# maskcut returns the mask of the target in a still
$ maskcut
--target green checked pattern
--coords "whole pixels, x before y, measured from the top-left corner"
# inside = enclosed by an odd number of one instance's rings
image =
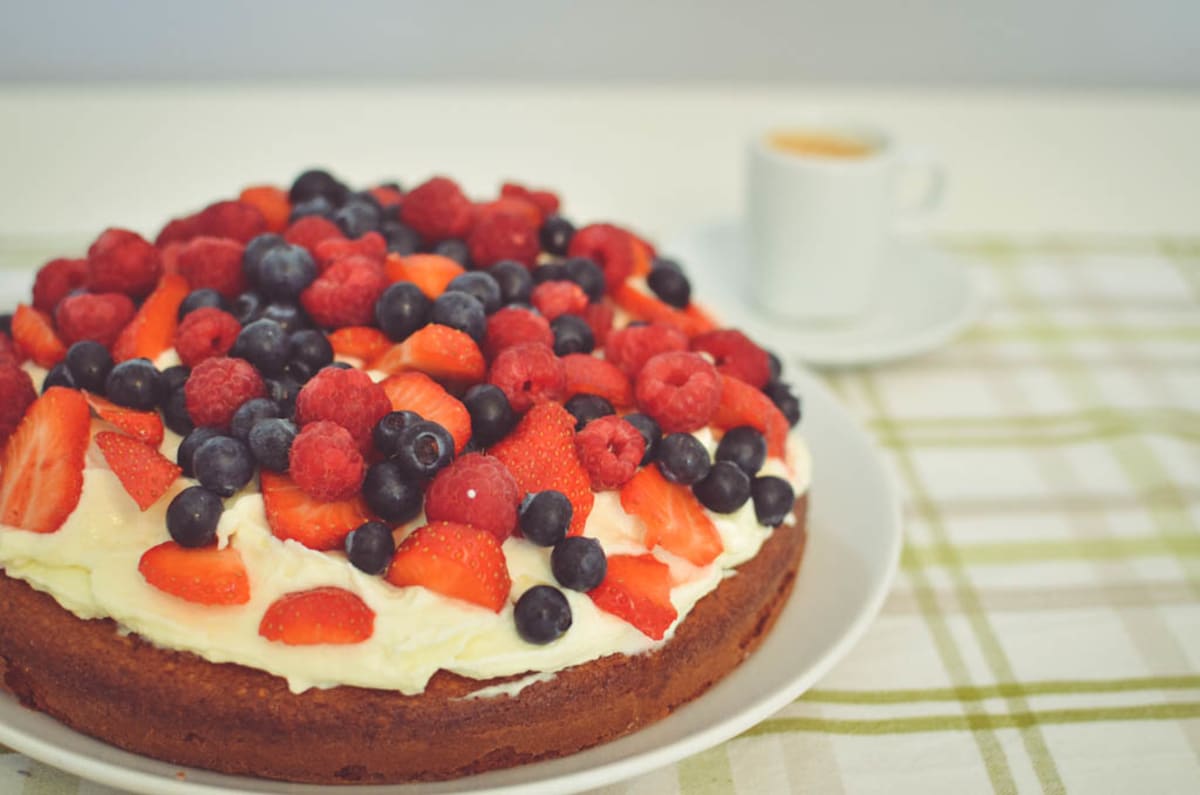
[[[989,306],[983,319],[954,343],[925,356],[877,368],[826,373],[829,384],[874,436],[898,479],[905,501],[906,541],[899,576],[879,618],[856,648],[814,689],[771,718],[723,745],[648,775],[596,791],[608,795],[890,792],[939,793],[1200,793],[1200,240],[1117,240],[972,238],[947,242],[977,277]],[[0,793],[110,795],[114,793],[9,752],[0,755]],[[50,241],[0,240],[0,270],[0,279],[28,280],[27,268],[55,252]]]

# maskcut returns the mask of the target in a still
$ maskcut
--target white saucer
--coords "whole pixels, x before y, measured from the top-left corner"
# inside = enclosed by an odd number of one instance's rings
[[[728,220],[697,227],[659,249],[664,255],[678,260],[686,270],[697,294],[716,310],[725,324],[741,328],[750,336],[789,358],[818,366],[848,366],[875,363],[916,355],[943,345],[967,328],[977,317],[981,305],[975,284],[965,266],[947,253],[917,241],[898,240],[884,269],[876,306],[860,319],[843,324],[798,324],[770,316],[752,304],[746,275],[750,272],[747,243],[740,222]]]

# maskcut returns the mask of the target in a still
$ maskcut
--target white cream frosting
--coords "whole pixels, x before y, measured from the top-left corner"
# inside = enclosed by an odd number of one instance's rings
[[[192,652],[212,662],[234,662],[282,676],[294,692],[343,684],[419,693],[439,668],[479,680],[529,674],[518,682],[480,690],[479,697],[513,692],[555,671],[614,653],[638,654],[667,641],[675,631],[672,625],[663,641],[653,641],[626,622],[595,607],[588,595],[565,589],[574,624],[560,639],[543,646],[526,643],[516,634],[512,604],[529,586],[555,583],[549,564],[550,550],[513,536],[502,545],[513,582],[509,603],[498,613],[416,587],[400,588],[353,568],[340,553],[315,551],[274,537],[268,528],[261,495],[251,487],[227,500],[218,529],[220,543],[238,549],[249,573],[251,598],[245,605],[215,607],[194,604],[157,590],[140,576],[137,563],[146,549],[169,539],[164,514],[173,496],[195,482],[182,477],[148,510],[140,513],[93,443],[88,452],[81,501],[57,533],[41,534],[0,526],[0,568],[50,595],[79,618],[113,618],[124,632],[133,632],[161,647]],[[258,634],[259,620],[269,605],[283,594],[323,586],[337,586],[357,594],[376,613],[374,635],[355,645],[291,646],[266,640]],[[658,547],[652,553],[669,565],[676,583],[670,597],[682,620],[698,600],[757,552],[772,530],[757,523],[751,501],[730,515],[711,514],[725,547],[714,563],[698,568]],[[623,512],[617,492],[598,492],[584,534],[598,539],[608,554],[643,553],[641,521]],[[793,435],[788,452],[789,464],[770,458],[762,473],[788,477],[799,495],[809,486],[810,459],[803,441]],[[172,460],[180,438],[169,432],[161,450]],[[715,445],[710,432],[696,434],[710,449]],[[96,419],[93,432],[106,426]]]

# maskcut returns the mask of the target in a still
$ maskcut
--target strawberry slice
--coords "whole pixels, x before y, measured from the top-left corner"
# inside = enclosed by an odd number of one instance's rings
[[[390,339],[381,329],[367,326],[347,326],[329,332],[328,339],[336,355],[354,357],[366,362],[375,359],[393,345]]]
[[[387,580],[398,587],[421,586],[446,596],[470,602],[499,613],[506,602],[511,588],[511,581],[502,547],[491,533],[468,525],[450,522],[435,522],[417,529],[402,542],[394,555],[386,576]]]
[[[596,395],[605,398],[617,409],[630,408],[634,405],[633,387],[630,380],[622,370],[609,361],[597,358],[589,354],[575,353],[561,357],[566,375],[566,393],[568,397],[583,393]]]
[[[239,552],[230,546],[219,550],[215,545],[201,548],[185,548],[173,541],[167,541],[147,550],[139,560],[138,570],[146,581],[159,590],[190,602],[208,605],[232,605],[245,604],[250,598],[249,577]]]
[[[96,434],[95,441],[110,468],[117,476],[125,490],[134,500],[142,511],[146,510],[162,496],[182,473],[182,469],[164,456],[156,449],[130,436],[114,432],[104,431]]]
[[[165,351],[172,347],[178,323],[178,308],[191,289],[186,279],[182,275],[169,273],[161,278],[157,286],[145,300],[130,323],[122,331],[112,347],[114,361],[120,362],[135,358],[146,358],[152,360]]]
[[[292,539],[312,549],[328,550],[341,548],[347,535],[361,524],[374,518],[361,495],[343,501],[321,502],[306,494],[286,475],[276,473],[263,469],[260,474],[261,488],[269,527],[274,535],[283,540]]]
[[[164,428],[160,415],[155,411],[140,411],[120,406],[94,393],[84,392],[85,397],[92,411],[101,419],[114,425],[127,434],[156,449],[164,439]]]
[[[87,403],[79,392],[63,387],[51,387],[29,407],[0,456],[0,524],[40,533],[50,533],[58,530],[78,504],[82,491],[85,456],[89,441],[90,419]]]
[[[291,207],[287,192],[277,187],[268,185],[257,185],[244,188],[238,197],[239,201],[257,208],[266,221],[268,232],[281,233],[286,229],[290,215]]]
[[[391,376],[379,383],[391,401],[393,411],[414,411],[424,419],[441,424],[454,438],[456,456],[460,454],[470,439],[472,434],[471,417],[464,404],[447,392],[442,386],[425,374],[417,371],[408,371]]]
[[[50,368],[64,359],[68,348],[58,336],[49,315],[24,304],[19,304],[13,316],[11,323],[12,337],[17,350],[22,356],[33,360],[35,364],[45,368]]]
[[[416,331],[403,341],[390,347],[368,365],[368,369],[381,371],[392,374],[407,370],[419,370],[438,380],[456,383],[475,383],[483,380],[486,372],[486,362],[480,349],[473,339],[463,331],[439,324],[429,324]]]
[[[636,318],[650,323],[661,322],[676,326],[690,338],[715,329],[716,323],[694,302],[681,310],[667,304],[656,297],[646,293],[627,283],[623,283],[612,291],[613,300],[618,306]]]
[[[513,475],[522,494],[552,489],[562,492],[572,504],[573,514],[568,535],[581,535],[594,502],[589,475],[579,460],[575,450],[575,418],[559,403],[547,402],[533,405],[509,435],[488,449],[488,453],[501,460]]]
[[[335,587],[320,587],[310,590],[288,593],[273,602],[264,613],[258,631],[262,637],[289,645],[350,644],[361,643],[373,635],[375,613],[360,597],[349,591]]]
[[[790,426],[786,418],[766,394],[737,378],[721,376],[722,390],[718,407],[709,422],[717,429],[726,430],[743,425],[748,425],[757,429],[766,438],[769,456],[784,458],[786,451],[786,444]]]
[[[403,257],[393,254],[388,256],[385,263],[385,270],[390,282],[403,281],[413,282],[431,301],[442,294],[453,279],[465,272],[464,268],[454,260],[441,255],[421,253]]]
[[[640,518],[646,527],[645,546],[650,549],[659,546],[699,566],[708,565],[723,552],[723,544],[717,529],[689,487],[667,481],[656,466],[647,466],[638,471],[622,488],[620,494],[621,505],[626,512]]]
[[[613,555],[608,557],[605,579],[588,594],[597,607],[631,624],[648,637],[660,641],[678,615],[670,599],[670,568],[650,554],[635,555]]]

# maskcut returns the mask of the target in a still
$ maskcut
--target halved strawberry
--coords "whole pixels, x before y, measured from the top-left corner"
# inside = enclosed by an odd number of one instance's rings
[[[319,587],[310,590],[288,593],[274,601],[266,610],[260,622],[258,632],[264,638],[289,645],[352,644],[363,642],[373,635],[375,612],[356,594],[338,587]]]
[[[155,411],[140,411],[120,406],[94,393],[84,392],[85,397],[93,412],[101,419],[114,425],[127,434],[156,449],[164,439],[164,427],[159,413]]]
[[[327,336],[335,355],[355,357],[365,362],[371,361],[388,349],[392,344],[390,338],[380,329],[368,326],[346,326],[333,331]]]
[[[0,455],[0,524],[41,533],[57,531],[78,504],[82,491],[85,456],[89,441],[90,415],[86,401],[79,392],[63,387],[51,387],[30,406]]]
[[[640,518],[646,527],[645,546],[650,549],[660,546],[698,566],[708,565],[723,552],[723,543],[716,528],[702,506],[689,487],[668,481],[656,466],[647,466],[638,471],[620,490],[621,505],[626,512]]]
[[[622,370],[610,362],[590,355],[577,353],[560,357],[566,373],[566,393],[568,397],[583,393],[596,395],[605,398],[617,409],[633,407],[634,401],[633,387],[629,379]]]
[[[490,532],[467,525],[450,522],[435,522],[419,528],[401,542],[386,573],[386,580],[399,587],[421,586],[446,596],[468,601],[498,613],[506,602],[511,588],[511,580],[501,545]]]
[[[286,475],[263,469],[260,475],[261,487],[268,524],[273,534],[280,539],[292,539],[312,549],[328,550],[341,548],[347,535],[361,524],[374,518],[361,495],[343,501],[321,502],[307,495]]]
[[[608,557],[606,576],[599,586],[587,593],[599,608],[624,620],[652,639],[660,641],[678,615],[670,599],[670,568],[650,554],[637,555],[613,555]]]
[[[248,186],[242,190],[238,198],[240,202],[251,205],[258,209],[266,221],[268,231],[276,233],[282,233],[287,227],[291,209],[287,191],[274,186],[266,185]]]
[[[65,357],[67,348],[56,332],[49,315],[24,304],[19,304],[13,316],[11,323],[12,338],[17,350],[22,356],[33,360],[35,364],[45,368],[51,368]]]
[[[463,331],[439,324],[429,324],[416,331],[403,341],[391,347],[369,363],[368,369],[383,371],[392,374],[407,370],[419,370],[440,381],[455,383],[474,383],[483,380],[486,372],[486,362],[480,349],[473,339]]]
[[[385,263],[385,269],[390,282],[409,281],[415,283],[422,292],[431,300],[435,299],[444,292],[450,281],[465,272],[464,268],[454,260],[441,255],[420,253],[402,257],[393,254],[388,256]]]
[[[471,417],[464,404],[445,390],[442,386],[425,374],[417,371],[409,371],[390,376],[380,383],[391,403],[394,411],[414,411],[424,419],[441,424],[454,438],[456,455],[462,452],[472,434]]]
[[[790,426],[785,416],[766,394],[735,377],[721,376],[721,396],[716,410],[709,422],[718,429],[726,430],[743,425],[749,425],[760,431],[766,438],[769,456],[783,458],[786,452],[786,443]]]
[[[684,309],[678,309],[665,303],[653,295],[643,292],[630,284],[624,283],[612,291],[613,301],[621,308],[638,319],[650,322],[662,322],[674,325],[691,338],[717,328],[715,323],[694,301]]]
[[[178,308],[191,289],[186,279],[180,275],[168,273],[163,276],[154,290],[145,300],[130,323],[126,326],[112,346],[112,353],[115,361],[120,362],[135,358],[146,358],[152,360],[165,351],[172,347],[178,323]]]
[[[509,435],[488,449],[489,453],[499,459],[513,475],[522,494],[552,489],[562,492],[572,504],[573,512],[569,535],[581,535],[594,502],[589,475],[577,457],[574,440],[576,419],[561,405],[550,401],[533,405]]]
[[[96,434],[95,440],[111,470],[115,473],[126,491],[134,500],[142,511],[146,510],[162,496],[182,473],[182,469],[164,456],[156,449],[130,436],[114,432],[104,431]]]
[[[197,548],[186,548],[173,541],[167,541],[147,550],[139,560],[138,571],[149,584],[166,593],[191,602],[208,605],[235,605],[247,603],[251,597],[249,577],[239,552],[231,546],[219,550],[215,545]]]

